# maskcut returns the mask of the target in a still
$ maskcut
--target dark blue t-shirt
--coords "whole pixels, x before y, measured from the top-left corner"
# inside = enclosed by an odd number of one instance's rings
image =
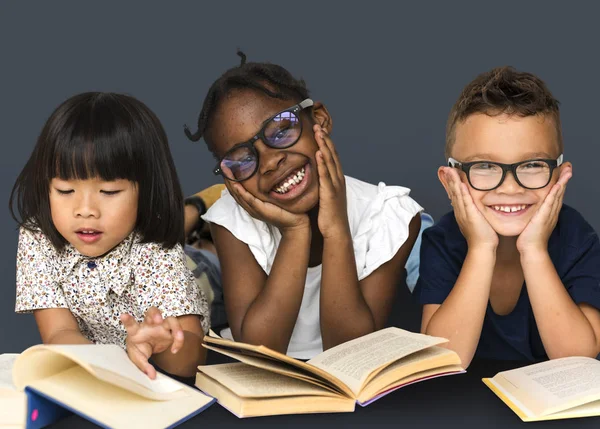
[[[600,242],[596,233],[577,211],[563,204],[556,227],[549,238],[548,247],[549,254],[559,276],[572,299],[576,304],[587,303],[600,310]],[[442,217],[439,223],[424,231],[422,238],[420,262],[420,274],[414,293],[420,304],[442,304],[450,293],[460,273],[467,251],[467,243],[459,228],[452,211]],[[537,328],[525,283],[513,312],[503,316],[495,314],[488,302],[480,339],[474,358],[529,361],[533,362],[548,359]]]

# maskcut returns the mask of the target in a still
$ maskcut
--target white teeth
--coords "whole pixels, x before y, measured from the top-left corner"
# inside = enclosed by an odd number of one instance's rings
[[[305,170],[303,166],[294,176],[292,176],[280,183],[280,185],[275,188],[275,192],[282,194],[288,193],[289,188],[301,182],[305,175]]]
[[[526,206],[528,205],[521,205],[517,206],[492,206],[494,210],[509,213],[517,212],[523,210],[528,207]]]

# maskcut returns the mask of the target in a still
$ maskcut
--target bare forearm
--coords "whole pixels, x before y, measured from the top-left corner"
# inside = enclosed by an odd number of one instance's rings
[[[349,230],[347,235],[334,239],[325,239],[323,247],[322,276],[320,298],[320,324],[324,350],[330,348],[347,341],[375,331],[376,327],[374,318],[360,290],[352,241]]]
[[[200,215],[197,208],[192,205],[185,205],[184,210],[184,233],[187,238],[196,228],[200,219],[199,217]]]
[[[44,340],[44,344],[92,344],[92,342],[85,337],[79,330],[73,329],[66,329],[64,330],[59,330],[54,333],[46,340]]]
[[[479,249],[473,248],[468,251],[460,274],[454,287],[444,302],[437,310],[431,318],[425,329],[426,334],[446,338],[450,341],[442,346],[456,351],[460,357],[464,368],[469,365],[475,353],[480,337],[489,297],[496,257],[494,249]]]
[[[202,338],[196,334],[188,331],[184,331],[184,340],[183,347],[175,354],[171,353],[170,348],[161,353],[155,354],[152,357],[153,361],[163,370],[171,374],[183,377],[190,377],[196,374],[198,365],[204,364],[206,359],[206,350],[202,345]]]
[[[283,353],[287,351],[289,343],[297,318],[303,297],[310,250],[310,229],[285,234],[282,238],[270,273],[264,287],[249,308],[243,320],[241,329],[242,341],[254,344],[261,344]]]
[[[529,297],[533,310],[537,326],[546,352],[550,359],[569,356],[586,356],[595,357],[598,353],[597,346],[598,342],[591,325],[579,307],[574,303],[559,277],[547,251],[543,251],[522,255],[521,260]]]

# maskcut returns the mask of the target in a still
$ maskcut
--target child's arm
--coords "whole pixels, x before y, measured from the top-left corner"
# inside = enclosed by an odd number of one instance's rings
[[[358,281],[355,257],[350,232],[345,236],[324,239],[323,260],[323,269],[320,300],[320,322],[324,350],[383,328],[388,320],[401,275],[420,228],[420,216],[416,215],[410,222],[408,238],[392,259],[383,264],[363,280]]]
[[[517,240],[517,247],[521,255],[521,263],[530,300],[539,332],[547,354],[551,359],[568,356],[583,356],[596,357],[600,352],[600,311],[586,303],[576,304],[565,288],[548,253],[548,240],[557,223],[567,182],[572,175],[570,166],[561,169],[560,177],[533,218]],[[583,264],[585,258],[581,258],[578,264]],[[596,242],[598,237],[594,236],[592,240]]]
[[[163,318],[159,310],[155,307],[150,307],[146,313],[143,323],[137,323],[131,315],[125,314],[120,317],[127,332],[127,338],[126,343],[128,355],[133,362],[153,380],[156,376],[156,369],[147,361],[151,358],[162,369],[168,373],[184,377],[194,376],[197,370],[197,366],[204,363],[206,356],[206,351],[202,345],[202,340],[204,333],[198,316],[191,315]]]
[[[76,319],[69,309],[68,304],[56,275],[56,264],[60,257],[48,238],[40,230],[30,230],[21,226],[19,236],[17,256],[16,289],[16,296],[15,311],[20,312],[33,312],[43,344],[88,344],[91,342],[81,333]]]
[[[367,334],[384,327],[389,315],[401,274],[420,229],[420,215],[415,216],[410,223],[408,238],[392,259],[379,267],[366,278],[359,282],[357,272],[353,243],[347,216],[345,179],[335,147],[324,128],[314,125],[314,132],[320,150],[315,154],[319,176],[319,204],[318,225],[323,237],[323,266],[320,297],[320,324],[324,350],[347,341]]]
[[[84,337],[79,328],[75,318],[69,309],[65,308],[51,308],[47,309],[34,310],[34,315],[43,344],[91,344],[91,341]]]
[[[195,374],[197,366],[204,363],[206,354],[201,345],[204,334],[208,332],[210,325],[210,314],[207,301],[202,290],[195,281],[193,274],[187,267],[182,246],[178,244],[171,248],[166,248],[157,243],[137,243],[132,251],[129,263],[134,265],[132,295],[136,300],[136,313],[137,321],[144,314],[143,323],[138,323],[132,315],[124,314],[120,316],[127,333],[126,344],[128,353],[133,362],[151,377],[155,375],[154,369],[147,361],[151,358],[162,369],[174,375],[187,377]]]
[[[272,267],[268,277],[258,264],[247,245],[236,238],[226,228],[211,223],[211,232],[217,251],[221,267],[223,288],[229,324],[235,339],[247,343],[264,345],[280,352],[286,353],[297,318],[303,296],[310,251],[311,230],[308,218],[304,215],[293,215],[271,204],[262,202],[254,197],[239,185],[233,185],[230,190],[233,197],[249,214],[279,228],[282,235]]]
[[[521,260],[529,297],[537,325],[546,353],[550,359],[571,356],[587,356],[595,358],[600,352],[600,311],[593,307],[584,303],[577,305],[570,296],[558,275],[547,251],[543,252],[522,254]]]
[[[225,187],[223,184],[216,184],[205,189],[193,195],[192,198],[196,197],[202,200],[203,209],[201,213],[200,209],[195,204],[186,204],[184,208],[184,226],[185,236],[188,237],[193,231],[197,229],[200,221],[201,221],[200,216],[214,204],[214,202],[220,198],[221,194]]]
[[[450,293],[441,305],[435,304],[424,304],[421,331],[427,334],[447,338],[449,342],[442,345],[457,352],[465,369],[470,363],[476,350],[480,337],[488,301],[496,258],[496,250],[498,243],[498,236],[476,207],[465,184],[461,182],[457,172],[450,168],[445,168],[443,172],[458,225],[468,244],[468,251],[459,276]]]

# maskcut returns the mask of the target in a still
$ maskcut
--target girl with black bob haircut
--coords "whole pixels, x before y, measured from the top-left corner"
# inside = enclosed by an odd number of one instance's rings
[[[266,346],[300,359],[310,359],[326,349],[382,328],[387,322],[403,270],[419,231],[421,207],[409,196],[409,189],[397,186],[373,185],[344,175],[338,154],[331,138],[332,118],[324,104],[311,99],[304,81],[294,78],[284,67],[267,63],[247,63],[245,55],[239,52],[242,61],[240,65],[227,71],[210,86],[199,116],[197,133],[185,132],[193,142],[203,138],[218,161],[213,173],[223,177],[227,189],[202,217],[210,226],[221,266],[224,302],[231,334],[235,340]]]
[[[200,343],[210,320],[205,297],[184,262],[183,197],[165,131],[154,113],[141,102],[130,96],[112,93],[89,92],[73,96],[64,102],[53,112],[43,128],[33,152],[16,181],[9,202],[11,213],[20,226],[17,266],[16,312],[33,312],[43,341],[48,344],[113,343],[125,348],[133,362],[153,379],[156,373],[150,359],[162,370],[180,376],[194,376],[197,366],[206,359]]]

